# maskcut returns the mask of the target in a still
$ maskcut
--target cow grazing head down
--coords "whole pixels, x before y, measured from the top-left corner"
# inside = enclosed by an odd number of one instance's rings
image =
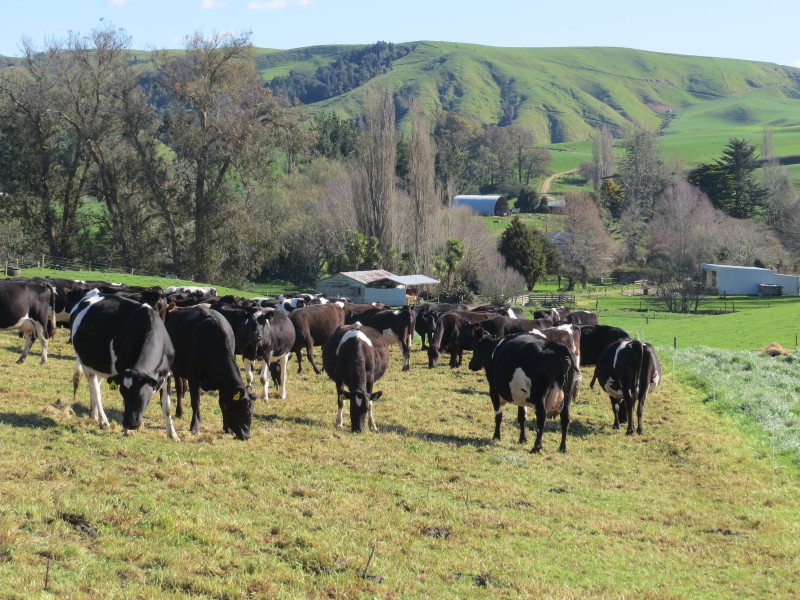
[[[232,395],[228,396],[225,394],[221,393],[219,402],[223,420],[223,430],[228,433],[232,433],[240,440],[249,440],[256,397],[250,386],[242,388],[237,388]]]
[[[108,384],[117,385],[123,398],[123,428],[130,431],[138,429],[141,425],[142,416],[147,407],[154,392],[162,386],[164,380],[160,381],[151,376],[133,369],[127,369],[120,373],[116,374],[108,378]]]
[[[351,432],[360,433],[364,430],[366,418],[372,402],[378,400],[382,395],[382,391],[378,391],[370,394],[365,389],[357,390],[351,392],[347,391],[343,391],[343,395],[350,400]]]

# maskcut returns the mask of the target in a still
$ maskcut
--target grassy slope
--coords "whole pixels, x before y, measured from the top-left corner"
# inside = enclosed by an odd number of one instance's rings
[[[72,351],[61,334],[52,342],[50,364],[40,367],[35,354],[22,366],[13,364],[21,343],[14,333],[2,333],[0,416],[0,496],[0,597],[28,597],[42,590],[49,560],[49,592],[65,596],[343,597],[597,597],[797,597],[800,587],[795,561],[800,551],[800,479],[785,458],[771,459],[768,445],[702,406],[705,395],[677,385],[667,359],[665,383],[647,401],[644,436],[629,438],[611,429],[607,397],[586,387],[592,369],[586,369],[566,456],[558,455],[555,423],[549,423],[543,455],[533,456],[517,445],[513,411],[506,409],[503,442],[490,444],[492,417],[483,376],[462,370],[427,369],[425,356],[415,350],[410,373],[401,373],[397,349],[375,410],[381,432],[357,436],[331,429],[336,410],[332,383],[323,376],[289,374],[289,400],[257,404],[253,439],[243,444],[219,435],[220,416],[213,397],[205,394],[202,434],[190,437],[187,418],[177,423],[183,444],[167,443],[157,405],[148,409],[144,431],[127,439],[119,433],[120,397],[102,385],[113,430],[100,432],[88,416],[88,393],[82,383],[76,404],[71,402]],[[705,342],[733,348],[734,338],[717,326],[732,316],[703,315],[690,323],[681,318],[658,318],[644,337],[661,345],[666,333],[698,331]],[[798,298],[773,301],[769,311],[738,298],[738,334],[782,329],[796,312]],[[635,310],[638,297],[599,296],[603,322],[626,325],[626,318],[644,320]],[[68,523],[71,515],[100,531],[95,540]],[[360,579],[372,546],[375,550],[367,580]],[[599,297],[579,298],[587,307]]]

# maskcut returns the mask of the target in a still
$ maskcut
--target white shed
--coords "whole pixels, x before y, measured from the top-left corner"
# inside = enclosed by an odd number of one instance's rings
[[[463,206],[468,208],[480,216],[504,216],[508,214],[510,209],[507,198],[501,195],[458,195],[453,198],[451,205],[453,207]]]
[[[717,289],[720,294],[731,295],[773,295],[776,290],[775,286],[780,286],[782,295],[795,295],[800,293],[800,280],[799,276],[779,274],[769,269],[754,267],[701,263],[700,268],[703,273],[703,284],[708,287]]]
[[[379,302],[391,306],[401,306],[407,304],[407,291],[422,285],[438,284],[438,280],[422,275],[398,276],[384,270],[373,270],[369,271],[341,272],[316,282],[315,292],[332,296],[342,296],[350,298],[354,303],[366,303]]]

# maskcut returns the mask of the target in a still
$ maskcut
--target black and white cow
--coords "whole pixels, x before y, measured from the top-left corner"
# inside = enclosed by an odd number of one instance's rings
[[[305,349],[309,361],[316,374],[320,374],[321,370],[316,365],[313,358],[313,346],[321,346],[331,337],[338,327],[344,324],[345,312],[343,308],[334,302],[323,305],[315,305],[295,310],[290,313],[289,317],[295,329],[295,342],[291,350],[296,354],[298,365],[298,373],[302,372],[302,364],[301,351]]]
[[[294,326],[286,314],[274,309],[263,309],[253,314],[253,318],[260,328],[260,343],[257,350],[257,359],[262,361],[260,376],[264,400],[268,399],[268,391],[270,375],[270,365],[276,362],[279,366],[279,395],[280,399],[286,399],[287,366],[295,340],[296,335]],[[248,386],[253,382],[253,364],[245,357],[245,366]]]
[[[542,445],[542,436],[546,419],[560,414],[562,435],[559,451],[566,452],[566,438],[570,420],[570,405],[577,395],[580,378],[580,373],[572,352],[562,344],[543,339],[531,333],[512,334],[498,341],[485,335],[479,328],[476,332],[476,347],[468,368],[474,371],[484,368],[489,387],[489,393],[495,413],[495,429],[493,438],[499,441],[503,405],[510,403],[518,406],[518,420],[520,427],[519,443],[526,443],[525,422],[527,408],[534,408],[536,416],[536,438],[532,452],[540,452]]]
[[[362,324],[371,327],[382,333],[387,343],[397,343],[401,348],[403,356],[403,371],[408,371],[410,367],[410,348],[414,325],[412,313],[407,305],[398,310],[383,309],[371,314],[365,313],[362,317]]]
[[[228,321],[218,312],[203,307],[195,306],[170,313],[166,323],[166,328],[175,349],[175,356],[172,371],[175,378],[183,378],[187,380],[191,399],[192,415],[190,430],[194,434],[198,433],[201,419],[200,408],[200,390],[218,390],[223,422],[223,431],[234,434],[240,440],[249,439],[255,396],[250,387],[244,385],[235,359],[234,348],[234,333]]]
[[[381,333],[370,327],[356,324],[339,326],[334,333],[325,343],[322,350],[323,366],[326,373],[336,384],[338,410],[335,427],[342,427],[343,396],[350,399],[351,431],[360,433],[364,427],[364,419],[368,418],[369,428],[374,431],[378,431],[372,413],[372,403],[382,395],[381,391],[373,392],[374,385],[384,374],[388,366],[390,354],[389,349]]]
[[[178,440],[172,421],[166,383],[174,356],[173,345],[161,319],[151,307],[117,295],[104,295],[93,289],[72,309],[70,316],[71,337],[76,354],[76,372],[73,380],[75,397],[81,369],[89,385],[92,418],[104,429],[109,423],[103,409],[99,379],[103,378],[119,386],[124,405],[123,426],[126,433],[140,427],[142,415],[154,393],[161,390],[161,403],[168,439]]]
[[[34,340],[38,337],[41,347],[41,364],[47,363],[48,342],[51,334],[55,329],[55,294],[53,288],[45,283],[17,281],[0,281],[0,329],[20,329],[24,338],[24,347],[22,353],[17,362],[21,364],[27,357]]]
[[[595,381],[599,381],[600,385],[609,395],[614,416],[613,428],[618,430],[620,422],[627,422],[627,435],[633,435],[633,410],[636,403],[637,426],[636,430],[638,434],[642,434],[642,415],[647,396],[659,385],[662,375],[661,365],[652,345],[635,340],[627,339],[614,342],[605,349],[598,360],[594,375],[589,388],[593,388]],[[625,413],[620,415],[620,405],[623,401]]]
[[[624,339],[629,339],[630,335],[625,331],[620,328],[606,325],[589,325],[579,327],[581,331],[581,364],[585,366],[597,364],[599,358],[606,347],[619,340]]]

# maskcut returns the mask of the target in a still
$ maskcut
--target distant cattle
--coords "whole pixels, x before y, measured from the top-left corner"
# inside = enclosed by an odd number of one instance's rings
[[[185,286],[171,286],[162,292],[166,295],[174,293],[185,293],[189,294],[198,293],[206,295],[217,296],[217,290],[215,287],[207,286],[193,286],[187,285]]]
[[[598,325],[598,318],[596,313],[586,310],[581,310],[572,312],[565,316],[558,324],[569,324],[582,326],[587,325]]]
[[[514,319],[519,319],[524,318],[524,311],[521,309],[516,307],[512,307],[508,305],[483,305],[470,309],[471,312],[488,312]]]
[[[605,348],[617,340],[630,338],[627,332],[619,328],[605,325],[589,325],[580,327],[581,333],[581,365],[596,365],[599,358]]]
[[[17,281],[0,281],[0,329],[20,329],[24,339],[24,348],[17,362],[22,364],[28,355],[34,340],[38,338],[41,346],[41,364],[47,363],[48,342],[51,334],[55,329],[55,293],[52,287],[46,283]]]
[[[316,374],[322,373],[313,360],[313,347],[322,345],[331,337],[338,327],[344,324],[344,309],[336,303],[329,303],[324,305],[315,305],[292,311],[289,317],[295,329],[295,342],[291,350],[296,354],[298,365],[298,373],[302,372],[302,362],[301,351],[305,350],[309,361]]]
[[[546,419],[560,414],[562,435],[559,451],[566,452],[566,438],[570,420],[570,405],[577,395],[580,378],[580,372],[572,352],[564,345],[544,339],[531,333],[512,334],[498,341],[485,335],[479,328],[476,332],[476,348],[468,367],[475,372],[483,367],[489,386],[489,392],[495,414],[495,429],[493,438],[499,441],[503,405],[510,403],[518,406],[518,420],[520,427],[519,444],[527,441],[525,430],[527,408],[534,408],[536,416],[536,438],[532,452],[540,452],[542,445],[542,436]]]
[[[436,332],[438,319],[443,314],[449,312],[462,312],[468,310],[467,304],[457,303],[423,303],[415,305],[411,312],[414,319],[414,326],[416,333],[420,335],[422,342],[421,350],[426,350],[429,346]]]
[[[466,323],[484,321],[493,317],[493,313],[455,312],[443,314],[438,320],[437,330],[433,340],[428,349],[429,368],[434,368],[438,365],[438,361],[442,351],[450,352],[450,367],[455,368],[461,365],[463,350],[458,343],[461,326]]]
[[[73,381],[73,396],[76,395],[80,371],[85,375],[89,386],[92,418],[102,427],[107,427],[109,423],[103,409],[99,379],[103,378],[119,386],[124,405],[123,426],[126,432],[140,428],[142,415],[154,393],[161,390],[161,403],[168,438],[178,440],[171,418],[169,397],[165,385],[174,356],[174,348],[162,321],[151,307],[117,295],[104,295],[93,289],[73,307],[70,317],[72,343],[77,356],[76,371]]]
[[[240,440],[248,439],[250,435],[255,397],[250,387],[243,384],[234,353],[234,333],[228,321],[218,312],[198,306],[171,312],[165,325],[175,350],[175,354],[172,371],[175,378],[185,378],[188,383],[192,409],[190,432],[198,434],[201,419],[200,404],[200,390],[219,390],[219,405],[222,413],[223,431],[234,434]]]
[[[350,400],[351,431],[360,433],[364,427],[364,419],[368,417],[369,429],[378,431],[372,414],[373,402],[381,397],[382,391],[374,392],[374,385],[384,374],[388,366],[390,353],[382,334],[373,328],[356,323],[339,327],[323,346],[322,352],[324,370],[336,385],[338,413],[335,424],[337,428],[342,426],[343,396]]]
[[[599,381],[601,386],[609,395],[614,416],[613,428],[618,429],[621,422],[627,422],[627,435],[633,435],[633,409],[636,404],[637,425],[636,432],[642,435],[642,415],[647,396],[659,385],[662,375],[661,365],[652,345],[635,340],[626,339],[614,342],[605,349],[599,358],[590,387],[594,386],[595,381]],[[624,413],[620,414],[620,403],[624,403]]]

